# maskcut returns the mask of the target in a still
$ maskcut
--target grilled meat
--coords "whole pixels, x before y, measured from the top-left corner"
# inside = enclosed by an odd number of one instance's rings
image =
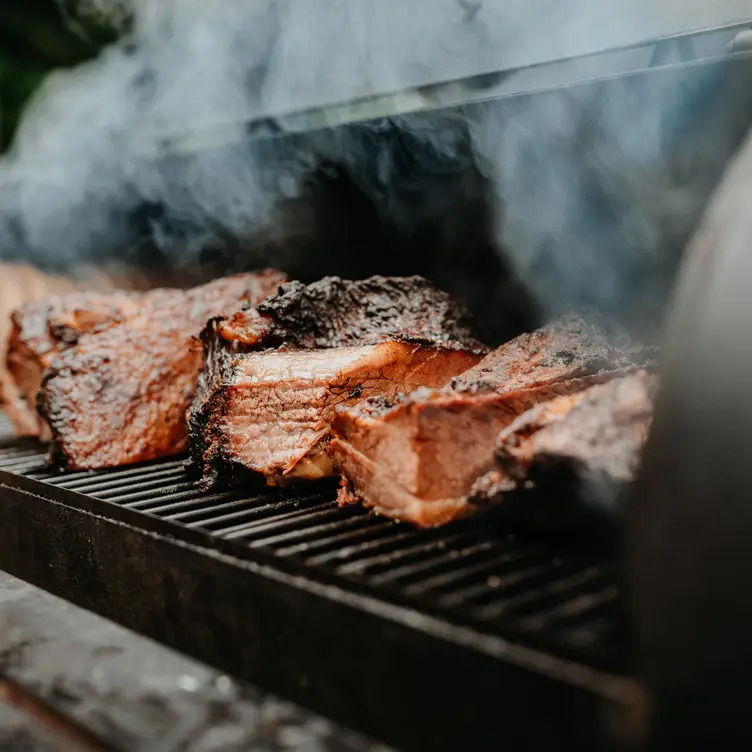
[[[328,452],[330,426],[336,407],[354,404],[375,393],[391,396],[424,384],[440,386],[453,376],[477,362],[477,356],[463,351],[433,348],[386,340],[380,344],[311,350],[284,350],[239,354],[223,353],[221,369],[227,376],[214,383],[211,396],[190,417],[203,425],[201,460],[208,483],[243,469],[263,475],[271,485],[293,480],[310,480],[333,475],[333,469]]]
[[[43,376],[39,400],[40,413],[49,424],[53,438],[53,458],[66,467],[74,469],[102,468],[137,462],[182,452],[187,444],[186,411],[194,395],[203,357],[197,336],[208,319],[235,311],[245,305],[255,305],[276,290],[283,278],[280,272],[269,271],[228,277],[185,292],[171,292],[161,299],[162,303],[106,328],[81,335],[76,344],[60,354]]]
[[[471,349],[482,353],[488,349],[472,337],[473,328],[467,311],[446,293],[438,289],[422,277],[391,278],[376,276],[363,280],[346,280],[335,277],[327,277],[308,285],[295,281],[285,283],[277,294],[262,302],[256,309],[244,311],[218,324],[218,331],[224,340],[237,342],[248,351],[282,346],[308,350],[382,343],[387,338],[394,341],[452,349]]]
[[[206,484],[254,473],[273,485],[296,480],[308,480],[334,474],[328,451],[331,424],[336,406],[353,405],[372,395],[394,395],[424,385],[438,387],[479,362],[487,349],[474,338],[465,310],[444,293],[419,277],[395,279],[376,277],[359,281],[328,278],[307,286],[296,282],[283,285],[279,293],[255,308],[223,321],[212,322],[203,333],[207,363],[189,419],[193,460],[203,469]]]
[[[560,398],[536,407],[519,417],[498,436],[495,457],[495,467],[477,481],[471,494],[471,501],[478,505],[499,503],[507,491],[528,485],[555,488],[560,495],[570,488],[573,496],[588,504],[609,505],[616,499],[620,488],[634,480],[639,464],[640,454],[651,424],[656,378],[645,371],[640,371],[573,395]]]
[[[35,410],[27,404],[25,392],[16,382],[5,361],[9,342],[14,326],[11,315],[17,309],[32,301],[40,299],[55,292],[66,293],[75,289],[74,281],[58,276],[50,276],[24,264],[12,264],[0,263],[0,354],[0,407],[12,419],[17,436],[30,436],[37,435],[39,429]]]
[[[520,414],[539,403],[582,390],[594,384],[609,380],[630,366],[630,360],[598,330],[577,317],[567,317],[547,327],[521,336],[494,351],[478,364],[440,390],[420,389],[393,402],[384,399],[368,401],[351,409],[339,411],[333,425],[332,457],[344,477],[340,493],[341,504],[358,500],[386,515],[424,525],[441,524],[473,511],[466,498],[476,478],[492,466],[496,438],[500,431]]]
[[[62,351],[74,345],[83,334],[111,326],[150,308],[153,303],[166,305],[180,292],[164,290],[143,294],[118,291],[110,293],[88,292],[75,292],[64,295],[55,295],[23,305],[12,313],[12,327],[7,348],[6,365],[15,387],[16,399],[4,399],[4,406],[19,435],[34,435],[49,439],[47,428],[36,411],[36,400],[41,384],[43,372]]]

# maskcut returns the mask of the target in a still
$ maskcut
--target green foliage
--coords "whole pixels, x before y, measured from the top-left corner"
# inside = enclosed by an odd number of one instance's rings
[[[81,23],[71,15],[70,4],[63,0],[0,0],[0,151],[5,150],[13,137],[23,106],[50,71],[60,67],[68,67],[95,56],[104,44],[115,39],[114,30],[90,21]]]

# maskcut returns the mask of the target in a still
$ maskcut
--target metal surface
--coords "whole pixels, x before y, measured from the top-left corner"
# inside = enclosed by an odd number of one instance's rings
[[[752,333],[749,302],[752,277],[752,217],[748,208],[752,176],[752,138],[748,138],[727,173],[688,251],[684,272],[678,285],[666,335],[662,381],[653,431],[645,453],[643,483],[634,503],[631,540],[632,595],[640,672],[650,689],[653,747],[662,750],[749,749],[752,743],[748,712],[752,688],[752,606],[748,594],[752,588],[752,402],[748,393],[752,371]]]
[[[437,106],[472,101],[480,88],[489,97],[503,93],[497,86],[527,70],[516,91],[531,90],[604,74],[623,73],[647,67],[655,46],[674,39],[737,30],[752,22],[752,11],[745,0],[663,0],[658,4],[645,0],[614,0],[607,4],[593,0],[572,0],[564,5],[556,0],[516,0],[512,2],[465,0],[417,0],[408,4],[395,0],[372,3],[337,0],[334,10],[332,0],[300,0],[289,4],[273,23],[262,15],[258,23],[270,25],[268,35],[261,34],[271,53],[265,64],[264,85],[254,112],[249,112],[246,119],[279,118],[306,110],[317,110],[316,127],[335,124],[327,113],[332,107],[350,109],[350,119],[362,119],[404,111],[407,103]],[[239,121],[236,110],[230,115],[220,109],[215,114],[217,122],[199,124],[201,129]],[[711,42],[703,56],[720,55],[728,38],[719,44]],[[587,61],[563,73],[575,60]],[[153,125],[144,121],[143,130],[151,133]]]
[[[320,131],[377,119],[443,111],[473,120],[476,110],[518,97],[570,88],[574,92],[600,86],[610,86],[659,77],[700,77],[704,70],[726,65],[751,56],[743,44],[732,46],[735,35],[747,25],[736,25],[727,29],[710,31],[688,39],[683,38],[659,40],[649,46],[625,49],[553,61],[500,74],[483,74],[448,80],[433,86],[368,95],[322,106],[299,105],[280,112],[254,112],[244,117],[218,118],[210,123],[193,123],[188,131],[176,133],[144,128],[132,132],[138,152],[156,158],[169,154],[193,153],[237,144],[301,134],[315,134]]]
[[[498,531],[487,519],[424,532],[370,515],[360,508],[339,509],[330,486],[301,494],[200,493],[186,475],[181,458],[103,472],[55,474],[42,469],[43,451],[34,442],[5,442],[0,449],[0,567],[169,644],[289,696],[327,714],[406,748],[422,748],[427,741],[446,749],[470,741],[482,745],[522,738],[549,750],[576,740],[583,750],[621,733],[607,725],[620,722],[635,696],[635,685],[624,677],[625,641],[618,628],[619,593],[612,564],[596,552],[572,551],[542,543],[528,543]],[[537,717],[540,726],[531,733],[529,723]]]
[[[101,741],[100,749],[140,752],[277,752],[288,749],[322,752],[391,752],[341,725],[330,722],[257,687],[233,679],[227,675],[0,571],[0,675],[9,689],[22,688],[22,693],[8,699],[32,699],[35,719],[25,725],[33,729],[54,724],[58,735],[64,731],[54,721],[55,713]],[[38,748],[7,743],[3,734],[9,730],[3,721],[3,684],[0,680],[0,750],[14,752]]]

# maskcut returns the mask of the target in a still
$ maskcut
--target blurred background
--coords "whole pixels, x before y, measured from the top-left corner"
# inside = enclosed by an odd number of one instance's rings
[[[24,105],[50,72],[61,67],[70,67],[96,56],[103,46],[114,41],[118,33],[117,25],[102,14],[81,14],[63,0],[26,0],[22,3],[3,3],[0,7],[0,149],[5,151],[10,144]]]

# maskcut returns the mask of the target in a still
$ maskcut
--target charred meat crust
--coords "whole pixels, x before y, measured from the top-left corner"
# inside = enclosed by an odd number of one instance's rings
[[[149,299],[147,294],[116,291],[112,293],[76,292],[61,296],[52,296],[43,300],[30,302],[14,312],[12,318],[17,330],[16,339],[35,353],[43,354],[59,345],[74,345],[82,334],[99,326],[117,322],[128,316],[139,312]]]
[[[189,447],[192,463],[203,476],[202,483],[207,488],[218,483],[220,470],[224,468],[226,480],[229,485],[238,473],[231,472],[235,462],[222,451],[223,443],[215,428],[226,421],[228,408],[227,394],[221,385],[229,383],[232,371],[232,352],[219,344],[216,329],[221,319],[215,318],[207,324],[201,334],[204,352],[204,366],[198,378],[196,395],[188,411],[188,425]]]
[[[421,277],[390,278],[375,276],[364,280],[344,280],[337,277],[327,277],[308,285],[296,281],[284,283],[277,294],[264,301],[256,309],[243,312],[223,323],[219,328],[220,334],[228,341],[236,340],[253,349],[275,348],[280,346],[313,349],[375,344],[388,340],[427,345],[484,354],[488,349],[477,339],[468,311],[449,295]]]
[[[151,316],[145,315],[91,337],[82,337],[79,347],[65,351],[45,373],[38,400],[39,411],[49,424],[53,438],[50,460],[65,468],[77,470],[116,466],[149,460],[183,451],[186,443],[184,414],[192,398],[201,361],[201,349],[185,335],[185,328],[174,322],[168,327],[156,325]]]
[[[136,293],[117,291],[111,293],[89,292],[75,292],[62,295],[54,295],[42,300],[30,302],[15,310],[11,316],[12,328],[7,347],[6,366],[13,383],[4,400],[4,405],[19,435],[45,435],[46,429],[36,410],[36,397],[41,385],[42,373],[62,351],[76,344],[81,336],[89,332],[99,331],[141,313],[159,299],[166,300],[178,291],[156,290],[149,293]]]
[[[508,391],[518,386],[524,386],[533,382],[538,385],[569,379],[575,379],[634,365],[633,353],[626,352],[614,345],[611,339],[601,327],[587,321],[580,315],[570,314],[534,331],[520,336],[490,353],[479,365],[456,378],[449,384],[449,389],[459,392]]]
[[[204,354],[196,337],[208,318],[238,310],[246,301],[254,305],[276,289],[283,278],[279,272],[268,270],[225,278],[179,294],[179,298],[167,308],[151,310],[99,332],[83,335],[76,346],[62,353],[44,375],[38,408],[50,425],[54,439],[53,458],[69,468],[83,469],[123,465],[178,453],[185,449],[187,442],[186,412],[194,396]]]
[[[619,489],[634,480],[639,464],[640,453],[652,421],[652,407],[658,379],[646,370],[641,370],[567,398],[560,398],[523,414],[499,434],[495,454],[495,467],[475,483],[471,495],[471,502],[480,507],[499,503],[504,493],[513,488],[533,487],[544,488],[556,487],[559,492],[580,498],[585,503],[606,504],[615,498]]]

